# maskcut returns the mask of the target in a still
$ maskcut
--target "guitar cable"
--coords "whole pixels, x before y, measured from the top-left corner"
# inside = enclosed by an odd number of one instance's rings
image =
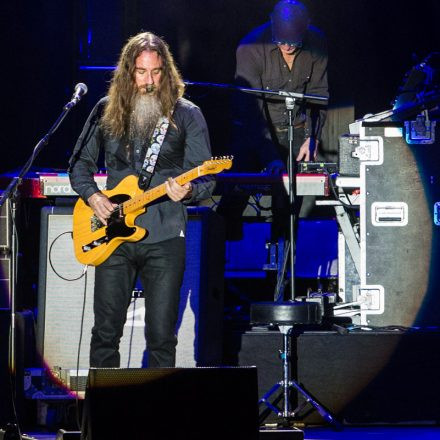
[[[70,282],[76,281],[84,277],[83,303],[82,306],[80,327],[78,347],[77,351],[76,368],[76,391],[74,392],[75,396],[76,408],[76,420],[77,426],[79,431],[81,431],[80,412],[79,407],[79,370],[82,340],[83,336],[85,312],[87,296],[88,265],[84,265],[82,273],[78,276],[74,278],[67,278],[61,275],[55,268],[52,261],[52,250],[55,243],[64,235],[69,234],[72,239],[73,237],[73,231],[67,231],[58,235],[52,242],[49,248],[48,257],[49,263],[51,268],[56,275],[63,280]]]
[[[135,318],[136,306],[137,298],[133,298],[131,301],[132,306],[133,304],[132,314],[131,325],[130,338],[127,363],[127,368],[130,368],[132,351],[133,338],[134,336]]]
[[[67,231],[58,235],[52,242],[49,248],[48,257],[49,263],[51,268],[56,275],[63,280],[69,282],[76,281],[80,279],[85,276],[85,274],[87,271],[87,265],[85,266],[81,275],[75,278],[71,278],[71,279],[64,277],[59,273],[56,271],[54,265],[53,266],[51,255],[52,257],[52,249],[54,245],[57,241],[59,239],[64,235],[69,234],[72,238],[73,236],[73,232],[71,231]]]
[[[77,356],[76,369],[76,373],[77,383],[75,395],[76,409],[76,421],[79,432],[81,429],[80,415],[79,404],[79,370],[81,347],[83,334],[85,311],[87,295],[87,283],[88,265],[85,265],[83,270],[84,282],[84,289],[82,309],[81,316],[80,330],[79,334],[80,334],[78,345]]]

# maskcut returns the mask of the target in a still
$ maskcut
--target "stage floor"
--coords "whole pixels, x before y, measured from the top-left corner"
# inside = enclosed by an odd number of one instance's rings
[[[326,427],[312,428],[304,428],[305,440],[411,440],[433,440],[440,439],[440,427],[437,426],[433,427],[372,427],[347,427],[342,431],[336,432],[331,429]],[[28,432],[27,434],[32,436],[39,440],[55,440],[57,433],[44,433]]]
[[[440,439],[440,427],[434,427],[349,427],[340,432],[336,432],[328,428],[308,428],[304,429],[305,435],[305,439],[310,440],[410,440],[429,440]]]

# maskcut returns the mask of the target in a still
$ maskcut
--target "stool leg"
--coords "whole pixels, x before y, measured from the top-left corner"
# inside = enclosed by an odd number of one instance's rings
[[[265,405],[272,411],[279,416],[281,414],[279,409],[276,405],[277,403],[272,404],[269,400],[269,397],[274,393],[282,386],[282,382],[278,382],[280,383],[275,384],[270,390],[261,397],[258,403],[259,405],[263,404]],[[279,399],[281,398],[280,396]]]
[[[294,387],[295,389],[303,395],[306,401],[299,407],[294,411],[294,414],[304,407],[309,402],[318,412],[324,420],[333,425],[336,429],[341,429],[340,423],[316,400],[312,398],[309,393],[307,393],[296,381],[292,380],[290,382],[290,386]]]
[[[291,379],[291,343],[292,333],[296,338],[297,334],[293,332],[293,326],[285,325],[279,325],[279,329],[283,336],[283,349],[279,355],[282,361],[283,375],[282,380],[276,384],[259,400],[259,404],[264,404],[270,410],[277,414],[279,417],[284,419],[284,423],[289,423],[307,404],[311,404],[326,421],[331,424],[337,429],[341,429],[339,422],[315,399],[305,390],[295,380]],[[290,404],[290,391],[293,388],[304,396],[305,402],[292,411]],[[281,387],[282,391],[277,399],[277,403],[271,405],[269,398]],[[276,406],[282,395],[283,397],[283,409],[282,411]]]
[[[279,326],[279,330],[283,335],[283,350],[281,353],[282,364],[283,370],[283,378],[282,382],[283,392],[283,411],[281,416],[286,419],[292,416],[292,413],[290,407],[290,389],[291,367],[291,348],[290,339],[293,326]]]
[[[305,399],[305,402],[292,411],[289,410],[289,417],[295,417],[303,407],[310,403],[318,412],[324,420],[333,425],[334,429],[340,430],[341,426],[340,424],[329,411],[328,411],[315,399],[297,382],[293,379],[291,379],[290,372],[289,370],[289,381],[288,385],[289,389],[292,387],[296,389],[297,393],[301,393]],[[286,342],[290,358],[291,346],[290,348],[291,341],[290,337],[292,333],[293,328],[289,328],[288,334],[284,334],[285,339],[287,336]]]
[[[290,370],[290,331],[283,333],[283,351],[282,355],[283,365],[283,395],[284,399],[283,412],[282,417],[286,418],[290,417]]]
[[[289,326],[279,326],[280,331],[283,333],[283,370],[284,374],[283,381],[284,407],[283,416],[285,419],[295,417],[300,410],[309,403],[315,408],[324,420],[333,425],[336,429],[340,429],[340,424],[323,406],[301,387],[295,380],[291,379],[291,339],[293,332],[293,327]],[[290,405],[289,392],[291,388],[293,388],[304,396],[305,402],[292,411]]]

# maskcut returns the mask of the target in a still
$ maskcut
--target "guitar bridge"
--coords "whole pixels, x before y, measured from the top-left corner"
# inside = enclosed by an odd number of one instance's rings
[[[90,220],[91,222],[91,231],[94,232],[103,227],[104,225],[98,218],[96,215],[93,215]]]

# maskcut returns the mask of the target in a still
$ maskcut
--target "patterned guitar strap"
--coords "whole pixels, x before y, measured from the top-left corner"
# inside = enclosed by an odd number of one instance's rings
[[[142,168],[139,174],[139,187],[144,190],[145,190],[149,187],[151,180],[157,161],[163,142],[169,126],[169,120],[165,115],[159,118],[150,141],[150,145],[147,151]]]

